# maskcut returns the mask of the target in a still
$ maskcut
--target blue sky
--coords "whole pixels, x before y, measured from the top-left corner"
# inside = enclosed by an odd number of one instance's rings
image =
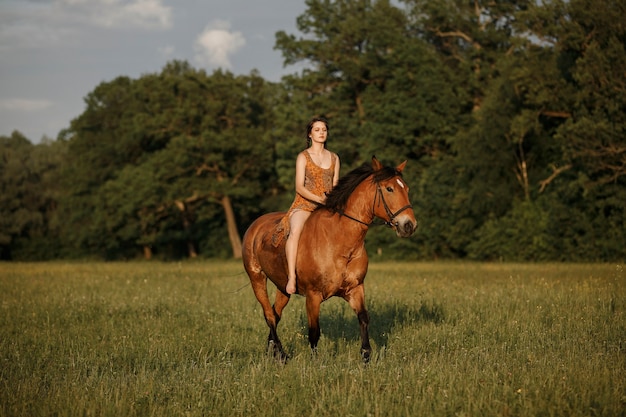
[[[193,67],[206,69],[210,73],[218,67],[238,74],[246,74],[256,68],[266,80],[278,81],[282,75],[298,71],[293,67],[284,68],[281,52],[274,50],[275,33],[280,30],[297,35],[296,18],[305,11],[304,0],[0,0],[0,130],[0,135],[8,135],[16,129],[36,144],[45,135],[52,139],[84,110],[84,97],[100,83],[122,75],[138,78],[143,74],[159,72],[168,61],[175,59],[188,61]]]

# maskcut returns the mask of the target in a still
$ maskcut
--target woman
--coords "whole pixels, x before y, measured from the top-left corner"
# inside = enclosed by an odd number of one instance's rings
[[[308,148],[298,154],[296,161],[295,190],[296,196],[287,214],[289,221],[289,233],[286,243],[285,249],[288,266],[288,282],[286,288],[287,294],[293,294],[297,292],[295,267],[299,240],[303,225],[313,210],[326,202],[326,194],[336,185],[339,178],[340,164],[339,156],[325,148],[328,135],[328,122],[323,118],[313,118],[307,126],[306,136]]]

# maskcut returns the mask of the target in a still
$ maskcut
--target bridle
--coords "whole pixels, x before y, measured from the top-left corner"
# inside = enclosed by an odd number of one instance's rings
[[[372,208],[372,213],[374,213],[376,206],[378,201],[382,202],[384,208],[389,219],[382,224],[392,228],[394,226],[393,221],[399,214],[408,209],[412,208],[411,204],[406,205],[398,210],[393,214],[391,210],[385,200],[380,184],[376,183],[377,189]],[[365,222],[347,214],[343,210],[339,210],[340,215],[344,216],[352,220],[364,225],[368,227],[372,226],[376,217],[369,223]]]

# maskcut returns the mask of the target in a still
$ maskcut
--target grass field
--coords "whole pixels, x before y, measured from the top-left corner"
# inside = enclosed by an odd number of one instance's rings
[[[371,264],[366,283],[366,296],[371,318],[370,332],[374,349],[371,364],[362,364],[357,319],[343,300],[333,298],[322,305],[322,335],[316,356],[309,351],[303,297],[293,298],[278,329],[291,361],[284,365],[265,354],[267,327],[239,262],[205,262],[179,263],[0,263],[0,416],[546,416],[626,416],[626,274],[620,264],[527,264],[407,263]]]

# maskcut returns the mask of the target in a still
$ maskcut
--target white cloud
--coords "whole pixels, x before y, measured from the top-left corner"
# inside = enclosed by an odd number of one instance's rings
[[[89,1],[85,0],[60,0],[65,3],[79,3],[85,5],[81,7],[87,11],[86,15],[90,17],[93,23],[101,26],[114,28],[130,26],[151,29],[166,29],[171,27],[171,8],[163,5],[161,0],[93,0]]]
[[[227,70],[231,68],[230,56],[246,45],[246,40],[241,32],[234,32],[230,30],[230,23],[224,21],[216,20],[209,24],[197,38],[194,45],[194,49],[196,53],[195,60],[201,65],[209,67],[221,67]]]
[[[163,5],[163,0],[53,0],[49,1],[17,0],[3,0],[0,4],[0,48],[7,49],[26,47],[45,47],[80,38],[79,32],[86,27],[93,27],[156,30],[168,29],[172,27],[172,8]]]
[[[27,99],[14,98],[10,99],[0,99],[0,110],[10,111],[31,112],[47,109],[53,105],[51,101],[43,99]]]

